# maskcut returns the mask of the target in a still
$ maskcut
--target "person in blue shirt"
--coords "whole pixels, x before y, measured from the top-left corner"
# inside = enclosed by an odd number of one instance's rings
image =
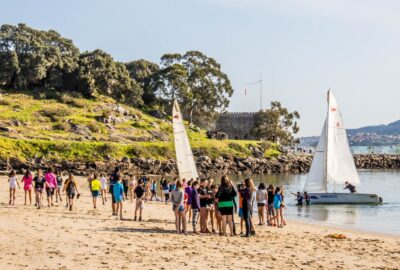
[[[122,212],[122,207],[123,207],[122,203],[124,199],[124,188],[122,183],[121,182],[122,179],[120,177],[117,182],[113,185],[113,194],[115,202],[115,206],[116,218],[118,221],[118,211],[119,213],[119,219],[121,220],[123,219]]]
[[[151,185],[150,190],[151,188],[151,195],[150,200],[151,202],[154,196],[157,202],[159,200],[157,196],[157,185],[156,180],[153,179]]]
[[[283,200],[280,187],[276,187],[275,192],[274,198],[273,205],[275,211],[275,215],[273,219],[276,220],[278,228],[283,228],[283,222],[282,217],[280,213],[281,208],[283,205]]]

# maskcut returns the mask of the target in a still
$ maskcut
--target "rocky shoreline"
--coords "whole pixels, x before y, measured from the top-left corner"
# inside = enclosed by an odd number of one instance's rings
[[[78,175],[86,175],[91,171],[111,173],[116,166],[120,166],[124,172],[137,175],[177,175],[177,169],[175,160],[164,160],[166,161],[140,158],[128,158],[126,157],[121,160],[110,159],[106,161],[84,162],[75,162],[65,161],[59,162],[41,159],[31,159],[26,161],[22,161],[16,158],[11,158],[7,160],[0,160],[0,170],[4,175],[12,168],[22,173],[26,169],[45,168],[52,167],[64,171],[68,171]],[[297,155],[287,154],[272,158],[256,158],[252,157],[244,158],[226,158],[220,157],[213,159],[206,156],[200,156],[196,158],[197,167],[200,175],[205,176],[228,174],[257,174],[300,173],[304,173],[308,171],[310,167],[312,159],[312,155]],[[360,169],[400,169],[400,155],[382,154],[369,154],[367,155],[354,155],[355,165]]]

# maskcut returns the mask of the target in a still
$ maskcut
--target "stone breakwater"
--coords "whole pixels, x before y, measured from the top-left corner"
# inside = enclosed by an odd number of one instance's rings
[[[58,162],[42,159],[32,159],[25,162],[15,158],[7,160],[0,161],[0,169],[3,173],[7,173],[12,168],[22,173],[25,169],[45,168],[52,167],[66,172],[67,171],[77,175],[86,175],[92,171],[111,173],[116,166],[120,166],[123,171],[130,174],[141,175],[177,175],[177,168],[175,160],[164,160],[166,161],[140,158],[128,158],[126,157],[119,161],[114,159],[106,161],[84,162],[74,162],[66,161]],[[303,173],[308,171],[310,167],[312,159],[312,155],[296,155],[289,154],[285,155],[281,155],[275,158],[256,158],[252,157],[244,158],[226,158],[220,157],[213,159],[206,156],[200,156],[196,158],[196,162],[199,173],[203,176],[208,176],[220,174],[240,174]],[[357,168],[366,169],[400,169],[400,155],[378,154],[380,155],[353,155]]]

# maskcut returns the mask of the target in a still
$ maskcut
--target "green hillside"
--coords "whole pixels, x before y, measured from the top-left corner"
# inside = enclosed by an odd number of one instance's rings
[[[161,119],[155,118],[146,113],[129,106],[118,103],[110,97],[99,96],[95,99],[86,99],[76,95],[59,94],[52,91],[50,95],[44,92],[40,93],[25,92],[10,90],[0,90],[0,157],[17,157],[21,159],[36,157],[44,157],[50,159],[60,160],[64,159],[93,161],[111,157],[119,159],[125,156],[161,159],[170,159],[175,157],[170,119]],[[256,141],[236,141],[229,140],[221,141],[207,139],[203,129],[187,127],[194,153],[198,155],[206,155],[214,158],[220,156],[251,156],[253,153],[250,146],[256,146],[264,151],[266,156],[279,154],[275,145]]]

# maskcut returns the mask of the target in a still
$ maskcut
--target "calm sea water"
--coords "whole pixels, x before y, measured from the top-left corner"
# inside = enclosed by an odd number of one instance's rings
[[[380,205],[325,205],[327,206],[316,205],[297,207],[294,195],[289,195],[290,191],[294,193],[303,189],[307,174],[288,174],[266,175],[251,175],[257,186],[261,182],[268,184],[279,185],[283,185],[286,190],[286,195],[285,199],[287,207],[286,212],[286,217],[290,219],[295,219],[308,222],[361,230],[392,234],[400,234],[400,170],[359,170],[359,174],[363,185],[358,188],[358,192],[363,193],[376,193],[383,198],[384,203]],[[245,177],[231,174],[231,178],[237,182]],[[336,190],[338,193],[342,187],[337,185]]]

